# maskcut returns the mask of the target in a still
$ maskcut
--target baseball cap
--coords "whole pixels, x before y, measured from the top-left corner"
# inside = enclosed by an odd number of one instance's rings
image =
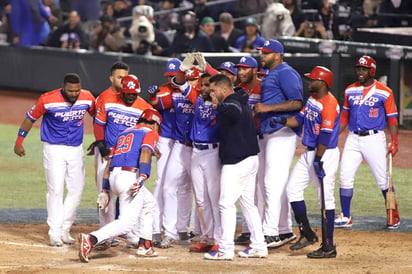
[[[257,22],[255,18],[253,17],[248,17],[245,21],[245,25],[247,25],[252,24],[257,25]]]
[[[256,59],[250,56],[245,56],[240,59],[238,64],[235,65],[235,67],[244,67],[253,68],[257,68],[258,66]]]
[[[256,49],[271,53],[279,53],[283,55],[284,53],[284,49],[283,45],[277,40],[271,39],[264,42],[263,47],[257,47]]]
[[[179,70],[180,64],[181,66],[181,62],[179,59],[175,58],[172,58],[167,61],[165,68],[164,76],[175,76]]]
[[[261,67],[257,73],[259,75],[265,75],[266,73],[266,69],[262,68]]]
[[[237,71],[238,71],[233,62],[226,61],[221,64],[220,65],[217,69],[220,70],[225,70],[236,76],[237,75]]]
[[[214,19],[212,17],[208,16],[204,17],[203,18],[201,21],[200,25],[202,26],[207,23],[215,23]]]

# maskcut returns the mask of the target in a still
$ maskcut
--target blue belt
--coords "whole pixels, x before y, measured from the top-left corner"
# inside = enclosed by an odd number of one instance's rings
[[[205,144],[193,143],[193,145],[196,149],[201,150],[214,149],[218,147],[218,144],[217,143],[209,144]]]

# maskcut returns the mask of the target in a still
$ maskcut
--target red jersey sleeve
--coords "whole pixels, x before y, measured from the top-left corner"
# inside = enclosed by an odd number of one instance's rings
[[[148,132],[143,139],[141,147],[145,147],[149,148],[152,152],[153,155],[155,152],[155,147],[157,146],[159,138],[158,132],[154,131],[156,130],[152,130]]]
[[[42,115],[46,113],[45,103],[44,100],[45,96],[43,94],[35,103],[31,108],[26,114],[29,119],[33,121],[35,121],[41,117]]]

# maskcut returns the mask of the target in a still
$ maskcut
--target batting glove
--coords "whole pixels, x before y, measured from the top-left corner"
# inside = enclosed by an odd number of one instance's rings
[[[105,157],[109,155],[111,151],[110,149],[106,147],[105,142],[104,140],[99,140],[95,142],[96,147],[97,146],[102,157]]]
[[[325,172],[323,168],[323,162],[321,160],[321,156],[317,156],[316,154],[315,159],[313,164],[315,171],[315,172],[320,181],[322,181],[325,176]]]
[[[99,209],[103,210],[106,214],[108,211],[108,207],[110,200],[110,196],[108,191],[106,190],[102,190],[102,192],[98,195],[97,202]]]
[[[188,70],[193,67],[193,64],[195,59],[192,53],[187,53],[186,57],[184,59],[181,64],[179,69],[184,72]]]
[[[130,193],[132,197],[135,197],[138,193],[139,191],[142,187],[147,177],[144,175],[140,175],[137,179],[130,187]]]
[[[159,90],[157,85],[153,85],[149,86],[149,87],[147,91],[151,96],[155,96],[156,94]]]
[[[395,157],[395,155],[398,151],[398,140],[397,135],[393,135],[391,136],[392,140],[392,141],[389,146],[388,150],[388,154],[391,153],[393,157],[394,155]]]
[[[198,64],[196,67],[200,70],[200,71],[205,72],[206,70],[207,63],[202,53],[200,52],[196,52],[195,54],[194,52],[194,57]]]

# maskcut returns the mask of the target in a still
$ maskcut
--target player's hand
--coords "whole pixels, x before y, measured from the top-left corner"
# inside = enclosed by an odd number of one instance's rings
[[[134,197],[136,196],[143,185],[145,180],[146,180],[146,176],[140,175],[137,179],[130,187],[130,193],[132,197]]]
[[[96,141],[92,143],[91,143],[87,149],[88,152],[87,155],[94,155],[94,149],[96,146]]]
[[[321,157],[316,155],[314,161],[313,165],[315,170],[315,172],[320,181],[325,177],[325,172],[323,168],[323,162],[321,161]]]
[[[158,147],[155,147],[155,153],[154,154],[157,159],[159,159],[161,156],[162,155]]]
[[[159,90],[157,85],[153,85],[149,86],[149,87],[147,91],[149,95],[150,94],[151,96],[155,96],[156,94]]]
[[[105,142],[104,140],[99,140],[95,142],[95,144],[98,148],[101,155],[101,156],[105,158],[106,157],[110,154],[111,150],[110,149],[106,147]]]
[[[97,202],[99,209],[103,210],[106,214],[108,211],[108,206],[110,202],[110,196],[108,191],[106,190],[102,190],[102,192],[98,194]]]
[[[254,110],[257,114],[258,113],[268,112],[267,107],[267,105],[261,103],[257,103],[258,104],[255,104]]]
[[[398,135],[394,134],[392,135],[391,136],[392,141],[389,145],[388,152],[389,153],[387,154],[392,153],[392,157],[395,156],[395,155],[398,151]]]
[[[22,146],[16,146],[15,144],[14,150],[15,154],[16,154],[21,157],[26,156],[24,147]]]
[[[270,121],[270,125],[271,127],[275,127],[279,124],[284,125],[286,125],[287,119],[285,117],[281,117],[275,116],[276,117],[272,117]]]
[[[186,57],[185,57],[180,66],[180,70],[184,72],[188,70],[193,67],[193,64],[195,59],[192,53],[187,53]]]
[[[196,52],[195,54],[194,52],[194,57],[198,64],[196,67],[202,72],[205,72],[206,70],[207,63],[202,53],[200,52]]]

